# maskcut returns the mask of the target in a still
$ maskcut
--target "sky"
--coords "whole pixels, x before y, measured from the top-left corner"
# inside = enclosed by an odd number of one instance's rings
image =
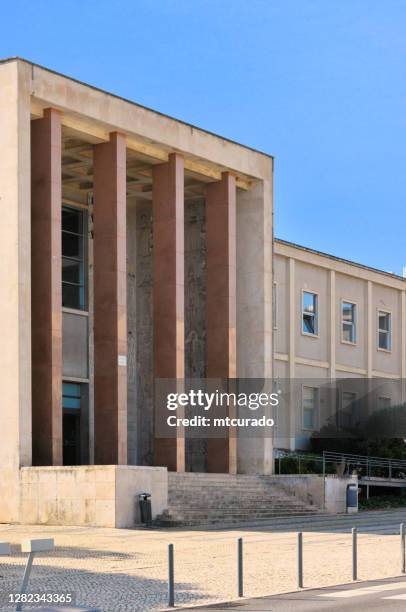
[[[0,57],[20,56],[275,156],[275,236],[400,275],[406,258],[406,0],[186,0],[45,0],[15,1],[1,3]]]

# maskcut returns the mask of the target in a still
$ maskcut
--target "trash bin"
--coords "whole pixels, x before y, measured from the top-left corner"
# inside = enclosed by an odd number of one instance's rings
[[[346,499],[347,513],[353,513],[358,512],[358,484],[356,483],[347,485],[346,495]]]
[[[151,496],[151,494],[147,493],[140,493],[139,496],[139,504],[140,508],[141,522],[147,526],[151,525],[152,519]]]

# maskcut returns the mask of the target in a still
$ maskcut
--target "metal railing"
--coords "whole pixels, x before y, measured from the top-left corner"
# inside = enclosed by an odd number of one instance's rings
[[[358,472],[359,477],[365,477],[369,478],[377,475],[376,471],[383,473],[382,477],[391,479],[395,477],[402,479],[406,479],[406,461],[382,457],[367,456],[345,453],[338,453],[327,451],[323,451],[323,466],[324,464],[323,475],[325,472],[325,468],[326,462],[344,466],[348,471],[352,469]]]
[[[309,453],[300,453],[292,451],[287,451],[277,450],[274,458],[278,461],[276,472],[282,475],[283,461],[289,459],[294,460],[297,465],[297,473],[301,474],[306,465],[306,473],[321,473],[324,477],[328,471],[329,466],[335,466],[334,470],[329,470],[331,472],[350,474],[355,471],[360,478],[367,478],[376,477],[406,479],[406,460],[399,460],[390,458],[324,451],[322,455],[317,455]],[[319,466],[319,470],[311,470],[311,464]]]

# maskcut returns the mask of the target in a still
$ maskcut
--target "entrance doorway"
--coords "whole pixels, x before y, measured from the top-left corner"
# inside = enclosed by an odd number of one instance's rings
[[[80,465],[80,415],[78,414],[68,412],[64,410],[63,417],[63,465]]]
[[[63,466],[79,465],[88,463],[88,432],[87,385],[80,383],[64,381],[63,384],[62,407],[63,413]]]

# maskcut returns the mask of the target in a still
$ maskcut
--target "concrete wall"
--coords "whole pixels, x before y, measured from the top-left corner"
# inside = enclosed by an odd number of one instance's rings
[[[324,509],[330,513],[345,513],[347,509],[346,506],[346,493],[348,484],[352,484],[358,482],[356,477],[345,477],[341,478],[334,476],[328,476],[324,478],[321,476],[308,474],[310,475],[286,475],[274,476],[275,482],[286,490],[290,494],[310,505],[313,505],[320,509]]]
[[[347,499],[347,488],[349,484],[354,484],[358,485],[358,481],[357,477],[337,478],[339,477],[330,476],[325,478],[325,508],[327,512],[334,513],[343,513],[347,511],[346,501]]]
[[[238,192],[237,200],[237,377],[242,378],[270,379],[272,375],[272,249],[273,227],[273,197],[272,182],[263,181],[247,192]],[[238,442],[238,472],[267,474],[272,472],[272,438],[240,438]]]
[[[131,528],[140,521],[138,506],[138,494],[145,492],[151,493],[153,516],[162,512],[167,506],[167,468],[132,466],[81,466],[79,467],[53,467],[23,468],[20,472],[20,514],[12,521],[27,524],[78,525],[88,525],[106,527]]]

